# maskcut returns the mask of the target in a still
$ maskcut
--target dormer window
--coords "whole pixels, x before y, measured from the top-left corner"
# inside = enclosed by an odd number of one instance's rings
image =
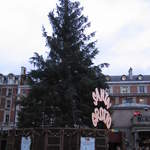
[[[9,79],[13,79],[13,75],[11,74],[8,75]]]
[[[121,80],[124,81],[127,79],[126,75],[122,75]]]
[[[0,85],[2,82],[2,77],[0,75]]]
[[[143,80],[143,76],[141,75],[139,75],[138,78],[138,80]]]
[[[0,84],[4,83],[3,82],[3,78],[4,79],[2,74],[0,74]]]
[[[14,84],[14,80],[15,76],[13,74],[9,74],[8,77],[8,84]]]
[[[110,81],[111,80],[110,76],[107,76],[105,77],[106,81]]]

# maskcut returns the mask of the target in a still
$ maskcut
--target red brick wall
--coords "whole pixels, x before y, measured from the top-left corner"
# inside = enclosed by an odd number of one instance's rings
[[[139,101],[141,98],[140,97],[136,97],[136,103],[139,103]]]
[[[10,122],[14,122],[14,111],[11,111],[10,114]]]
[[[0,98],[0,108],[4,108],[5,106],[5,98]]]
[[[17,94],[17,88],[13,88],[13,95],[16,96]]]
[[[0,110],[0,122],[3,122],[4,112],[5,111]]]
[[[147,104],[150,105],[150,98],[148,96],[147,99]]]
[[[147,88],[147,92],[150,93],[150,85],[148,85]]]
[[[137,93],[137,86],[130,86],[130,92],[133,93]]]
[[[124,97],[119,97],[119,104],[122,104],[123,98]]]
[[[110,99],[111,104],[114,105],[115,104],[115,100],[112,96]]]
[[[6,96],[6,88],[2,88],[2,96]]]
[[[16,99],[18,97],[13,97],[11,105],[11,109],[15,110],[13,109],[15,109],[15,105]]]
[[[120,93],[120,86],[113,86],[113,93],[115,94]]]

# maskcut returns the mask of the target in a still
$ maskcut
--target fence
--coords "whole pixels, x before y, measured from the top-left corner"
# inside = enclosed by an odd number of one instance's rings
[[[108,139],[107,132],[106,130],[94,129],[85,129],[59,128],[50,128],[46,129],[23,129],[13,130],[9,130],[6,137],[5,137],[7,144],[6,148],[5,149],[3,145],[3,149],[2,149],[2,145],[0,150],[21,150],[21,141],[22,137],[30,137],[31,141],[31,150],[82,150],[80,149],[84,150],[85,149],[81,148],[81,138],[85,138],[87,141],[87,143],[90,138],[94,139],[94,150],[107,150],[108,148]],[[2,141],[2,134],[0,138]]]

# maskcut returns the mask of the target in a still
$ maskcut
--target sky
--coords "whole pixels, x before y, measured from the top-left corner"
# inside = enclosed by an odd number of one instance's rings
[[[133,74],[150,74],[150,63],[149,59],[150,53],[150,0],[80,0],[81,6],[85,7],[84,8],[83,14],[88,17],[88,18],[91,23],[90,31],[96,31],[97,46],[99,53],[96,57],[94,61],[95,65],[107,62],[111,65],[107,68],[103,68],[102,71],[104,74],[115,75],[128,74],[129,67],[133,67]],[[29,58],[33,56],[34,52],[37,52],[42,55],[45,55],[48,50],[45,46],[45,40],[42,34],[42,25],[44,25],[47,31],[51,34],[51,27],[48,18],[48,13],[54,9],[56,5],[57,0],[6,0],[1,2],[0,9],[0,73],[6,75],[9,73],[20,74],[21,66],[25,66],[29,72],[32,67],[29,62]]]

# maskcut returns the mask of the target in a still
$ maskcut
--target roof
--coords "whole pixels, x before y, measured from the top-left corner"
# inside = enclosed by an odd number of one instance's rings
[[[131,80],[130,78],[129,80],[129,76],[126,76],[126,81],[139,81],[138,77],[141,76],[139,75],[133,75]],[[112,82],[113,81],[121,81],[121,77],[124,75],[120,76],[110,76]],[[142,81],[150,81],[150,75],[141,75],[143,77]]]
[[[146,82],[150,83],[150,75],[143,75],[139,74],[141,75],[133,75],[132,78],[128,78],[130,77],[127,75],[112,76],[107,75],[106,77],[107,83],[138,83],[136,82],[142,83],[146,83]]]

